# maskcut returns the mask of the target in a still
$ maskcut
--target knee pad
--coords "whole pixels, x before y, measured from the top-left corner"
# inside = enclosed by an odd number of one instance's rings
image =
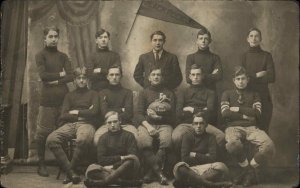
[[[238,152],[242,151],[243,147],[243,145],[240,140],[234,140],[236,141],[231,141],[226,143],[225,145],[226,149],[228,152],[228,153],[233,154],[240,153]]]
[[[214,168],[215,170],[222,171],[224,173],[228,173],[229,171],[227,167],[224,163],[220,162],[216,162],[215,161],[213,169]]]

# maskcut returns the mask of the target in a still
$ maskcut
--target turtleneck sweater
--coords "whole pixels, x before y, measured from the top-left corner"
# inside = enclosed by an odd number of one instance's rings
[[[107,112],[111,111],[115,111],[119,113],[119,117],[121,118],[122,124],[128,124],[132,123],[133,111],[133,94],[131,90],[124,88],[119,84],[120,85],[111,85],[109,84],[107,88],[99,92],[101,113],[103,117],[104,117]]]
[[[227,127],[232,126],[240,126],[244,127],[253,126],[257,126],[257,121],[261,116],[261,111],[262,107],[260,98],[258,94],[258,93],[252,91],[248,89],[240,90],[236,89],[230,90],[228,90],[223,93],[221,100],[221,113],[225,121]],[[230,107],[239,107],[239,111],[238,112],[234,112],[230,110]],[[243,118],[243,115],[245,115],[253,118],[253,120],[248,120]],[[240,100],[241,98],[241,94],[242,96],[242,100]]]
[[[125,130],[120,129],[122,130],[115,132],[113,132],[109,131],[102,135],[99,140],[97,144],[97,154],[98,164],[103,165],[101,166],[115,165],[121,162],[121,156],[132,154],[137,156],[137,144],[135,138],[133,134]]]
[[[270,95],[268,87],[268,83],[273,83],[275,80],[275,71],[274,64],[272,56],[269,52],[262,50],[260,46],[256,46],[258,47],[249,47],[249,49],[242,55],[241,60],[241,64],[247,71],[250,76],[249,88],[253,90],[258,92],[263,100]],[[266,75],[260,78],[256,78],[256,73],[261,71],[267,71]]]
[[[60,125],[64,124],[65,123],[71,123],[81,121],[97,126],[97,119],[100,117],[97,117],[98,112],[99,108],[99,104],[98,93],[85,87],[86,88],[78,88],[75,90],[66,94],[63,104],[60,119]],[[68,112],[72,110],[77,110],[79,111],[78,115],[72,115]]]
[[[86,65],[88,74],[89,77],[92,85],[92,89],[98,91],[107,87],[108,86],[108,82],[106,78],[106,76],[108,72],[109,67],[115,64],[121,66],[121,62],[119,54],[115,52],[111,51],[107,48],[102,49],[97,47],[96,52],[92,53]],[[92,72],[97,68],[101,68],[101,72],[100,73],[96,73]]]
[[[40,105],[47,107],[57,107],[61,106],[65,95],[68,91],[66,83],[73,80],[72,71],[70,62],[66,54],[58,51],[56,47],[45,47],[44,49],[37,53],[35,57],[38,73],[42,82],[42,86],[40,96]],[[58,81],[59,84],[51,85],[47,83],[53,81]],[[67,72],[65,76],[61,77],[59,73],[63,71]]]
[[[138,125],[141,125],[143,121],[147,121],[151,124],[165,124],[173,126],[174,125],[175,113],[175,97],[173,92],[166,88],[161,85],[153,86],[151,85],[139,93],[137,108],[137,117],[136,117]],[[160,98],[161,95],[166,95],[166,97],[170,99],[171,110],[169,114],[165,116],[163,116],[161,120],[151,121],[147,116],[147,109],[151,103]]]
[[[215,93],[211,90],[207,89],[204,85],[200,84],[202,85],[192,85],[184,90],[178,93],[176,107],[176,116],[179,124],[180,123],[192,123],[193,119],[193,115],[198,113],[199,112],[203,112],[206,116],[208,119],[208,121],[210,121],[212,114],[216,109],[215,108]],[[194,112],[192,113],[188,111],[183,111],[183,108],[189,106],[194,108]]]
[[[191,83],[189,76],[192,64],[196,64],[201,66],[202,70],[205,74],[204,83],[207,88],[216,91],[216,82],[222,79],[223,72],[220,57],[209,50],[209,48],[207,48],[203,50],[198,49],[198,51],[194,53],[187,56],[186,65],[186,79],[187,83]],[[212,74],[213,70],[218,68],[218,72],[216,74]]]

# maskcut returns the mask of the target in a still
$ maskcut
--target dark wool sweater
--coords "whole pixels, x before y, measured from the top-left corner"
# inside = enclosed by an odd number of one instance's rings
[[[263,101],[267,97],[268,99],[270,95],[268,87],[268,83],[273,83],[275,80],[275,69],[273,59],[271,54],[270,53],[263,50],[262,50],[259,45],[258,47],[250,47],[248,51],[243,54],[241,60],[241,64],[247,71],[250,76],[249,88],[253,90],[254,91],[258,92]],[[256,78],[256,73],[262,71],[267,71],[267,75],[264,76],[260,78]]]
[[[198,51],[194,53],[187,56],[186,65],[186,79],[187,83],[191,83],[189,76],[192,64],[196,64],[201,66],[203,71],[205,74],[204,82],[206,87],[211,90],[216,91],[216,82],[222,79],[223,72],[220,57],[217,55],[213,53],[208,48],[204,50],[202,50],[198,49]],[[212,73],[214,69],[218,69],[218,71],[216,74],[212,74]]]
[[[40,77],[42,81],[42,85],[40,97],[40,105],[47,107],[57,107],[61,106],[65,95],[68,91],[66,83],[73,80],[72,73],[71,65],[69,60],[66,54],[58,51],[56,47],[46,47],[42,50],[36,54],[35,58],[38,72]],[[46,83],[52,81],[58,81],[58,85],[50,85]],[[63,71],[63,69],[66,73],[65,77],[60,77],[59,73]]]
[[[119,117],[121,118],[122,124],[128,124],[132,123],[133,111],[133,94],[131,90],[124,88],[120,85],[116,85],[116,86],[112,85],[108,85],[108,88],[103,90],[99,92],[101,113],[103,117],[104,117],[107,112],[111,111],[115,111],[119,113]]]
[[[87,71],[92,85],[92,89],[98,91],[107,87],[108,85],[108,81],[106,77],[108,72],[109,67],[115,64],[121,66],[121,62],[119,54],[116,53],[109,50],[107,49],[109,48],[103,49],[97,48],[96,52],[93,53],[87,63]],[[101,72],[99,73],[93,73],[93,70],[97,68],[101,68]]]
[[[226,123],[227,127],[232,126],[240,126],[244,127],[253,126],[257,126],[257,119],[258,121],[261,115],[261,109],[262,107],[259,95],[255,92],[253,92],[247,89],[245,90],[239,90],[243,95],[243,99],[244,103],[242,104],[238,103],[239,96],[237,88],[232,90],[229,90],[224,92],[221,99],[221,113]],[[242,118],[243,114],[254,118],[253,120],[247,120]],[[239,111],[237,112],[230,111],[230,107],[239,107]]]
[[[148,123],[153,124],[157,124],[157,125],[161,124],[174,125],[175,113],[175,97],[173,92],[165,88],[161,85],[159,86],[150,86],[147,88],[141,91],[139,95],[137,107],[137,121],[138,125],[141,125],[144,120],[148,121]],[[147,117],[147,109],[150,104],[157,99],[159,99],[161,94],[165,95],[170,99],[171,111],[163,116],[161,120],[158,120],[154,121]]]
[[[215,93],[211,90],[207,89],[205,86],[201,85],[191,85],[191,86],[187,88],[178,94],[177,98],[176,111],[176,116],[179,124],[180,123],[192,123],[193,119],[193,115],[199,112],[203,112],[210,121],[211,117],[211,116],[215,109]],[[190,106],[194,108],[194,113],[183,111],[183,108],[189,106]],[[208,108],[206,109],[203,108]]]
[[[181,160],[187,163],[192,166],[204,164],[211,163],[216,161],[216,141],[214,136],[205,132],[201,136],[194,133],[191,137],[191,134],[185,134],[183,135],[181,151]],[[190,157],[190,152],[195,152],[197,156],[193,157]]]
[[[146,88],[151,85],[150,84],[148,78],[150,73],[151,67],[156,66],[154,65],[159,66],[162,70],[163,77],[164,79],[164,83],[163,83],[168,89],[172,90],[179,86],[182,80],[182,75],[179,64],[177,56],[164,50],[163,50],[162,54],[159,60],[156,63],[153,51],[143,54],[139,57],[139,60],[135,68],[133,78],[134,76],[135,81],[144,88]]]
[[[98,164],[105,166],[112,165],[116,165],[121,162],[121,156],[132,154],[137,156],[137,144],[135,138],[133,134],[125,130],[121,130],[117,132],[111,132],[109,131],[102,135],[99,140],[97,144],[97,154]]]
[[[62,108],[62,110],[60,118],[60,125],[64,124],[65,123],[69,123],[81,121],[97,126],[97,119],[100,117],[97,117],[98,112],[99,108],[99,101],[97,92],[90,90],[87,88],[77,88],[77,89],[73,91],[66,94]],[[79,110],[79,111],[78,115],[72,115],[68,112],[72,110]],[[83,120],[79,119],[83,118]]]

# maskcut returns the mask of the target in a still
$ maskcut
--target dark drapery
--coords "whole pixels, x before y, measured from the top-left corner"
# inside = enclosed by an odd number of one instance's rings
[[[82,66],[86,63],[87,59],[90,54],[94,49],[94,34],[98,28],[99,22],[99,7],[100,1],[63,1],[59,0],[51,1],[45,0],[47,1],[35,1],[30,4],[29,11],[29,15],[32,23],[38,22],[38,21],[49,13],[53,7],[56,7],[59,15],[66,22],[69,42],[70,42],[69,51],[71,58],[73,67]]]
[[[28,112],[27,116],[28,127],[29,154],[28,162],[34,161],[36,156],[35,149],[34,135],[36,130],[37,123],[38,109],[39,104],[37,100],[40,92],[40,83],[38,75],[36,73],[35,55],[42,47],[43,42],[42,37],[43,28],[54,25],[60,28],[60,39],[59,50],[65,53],[69,56],[73,68],[85,65],[90,55],[95,49],[95,33],[100,27],[100,5],[101,1],[48,1],[30,1],[29,6],[29,17],[30,21],[28,27],[30,44],[28,47],[32,50],[28,52],[28,65],[27,72],[29,81],[27,85],[28,89]]]
[[[11,106],[10,111],[9,124],[5,126],[9,126],[8,137],[8,147],[15,147],[17,131],[18,131],[18,126],[21,122],[21,118],[19,116],[21,101],[23,82],[24,72],[26,63],[27,51],[27,31],[28,15],[27,17],[28,9],[28,1],[19,1],[7,0],[2,3],[1,10],[3,14],[3,17],[1,25],[1,57],[2,79],[3,85],[2,104],[7,104]]]

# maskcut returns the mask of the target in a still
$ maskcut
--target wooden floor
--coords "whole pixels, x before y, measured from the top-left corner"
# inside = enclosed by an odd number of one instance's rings
[[[36,174],[37,166],[14,166],[12,171],[9,173],[1,176],[1,186],[8,188],[61,188],[59,187],[68,188],[85,188],[85,186],[81,183],[77,185],[72,185],[72,183],[65,185],[61,184],[64,177],[64,174],[62,174],[59,180],[56,180],[56,176],[58,171],[58,167],[52,166],[48,167],[48,170],[51,176],[47,177],[41,177]],[[299,175],[297,169],[283,168],[271,170],[269,176],[265,178],[265,177],[261,178],[264,180],[257,185],[251,187],[256,188],[289,188],[296,187],[299,182]],[[172,181],[171,179],[168,186],[162,186],[157,183],[145,184],[141,187],[146,188],[153,188],[160,187],[169,188],[173,187],[172,185]],[[233,186],[238,188],[242,186]]]

